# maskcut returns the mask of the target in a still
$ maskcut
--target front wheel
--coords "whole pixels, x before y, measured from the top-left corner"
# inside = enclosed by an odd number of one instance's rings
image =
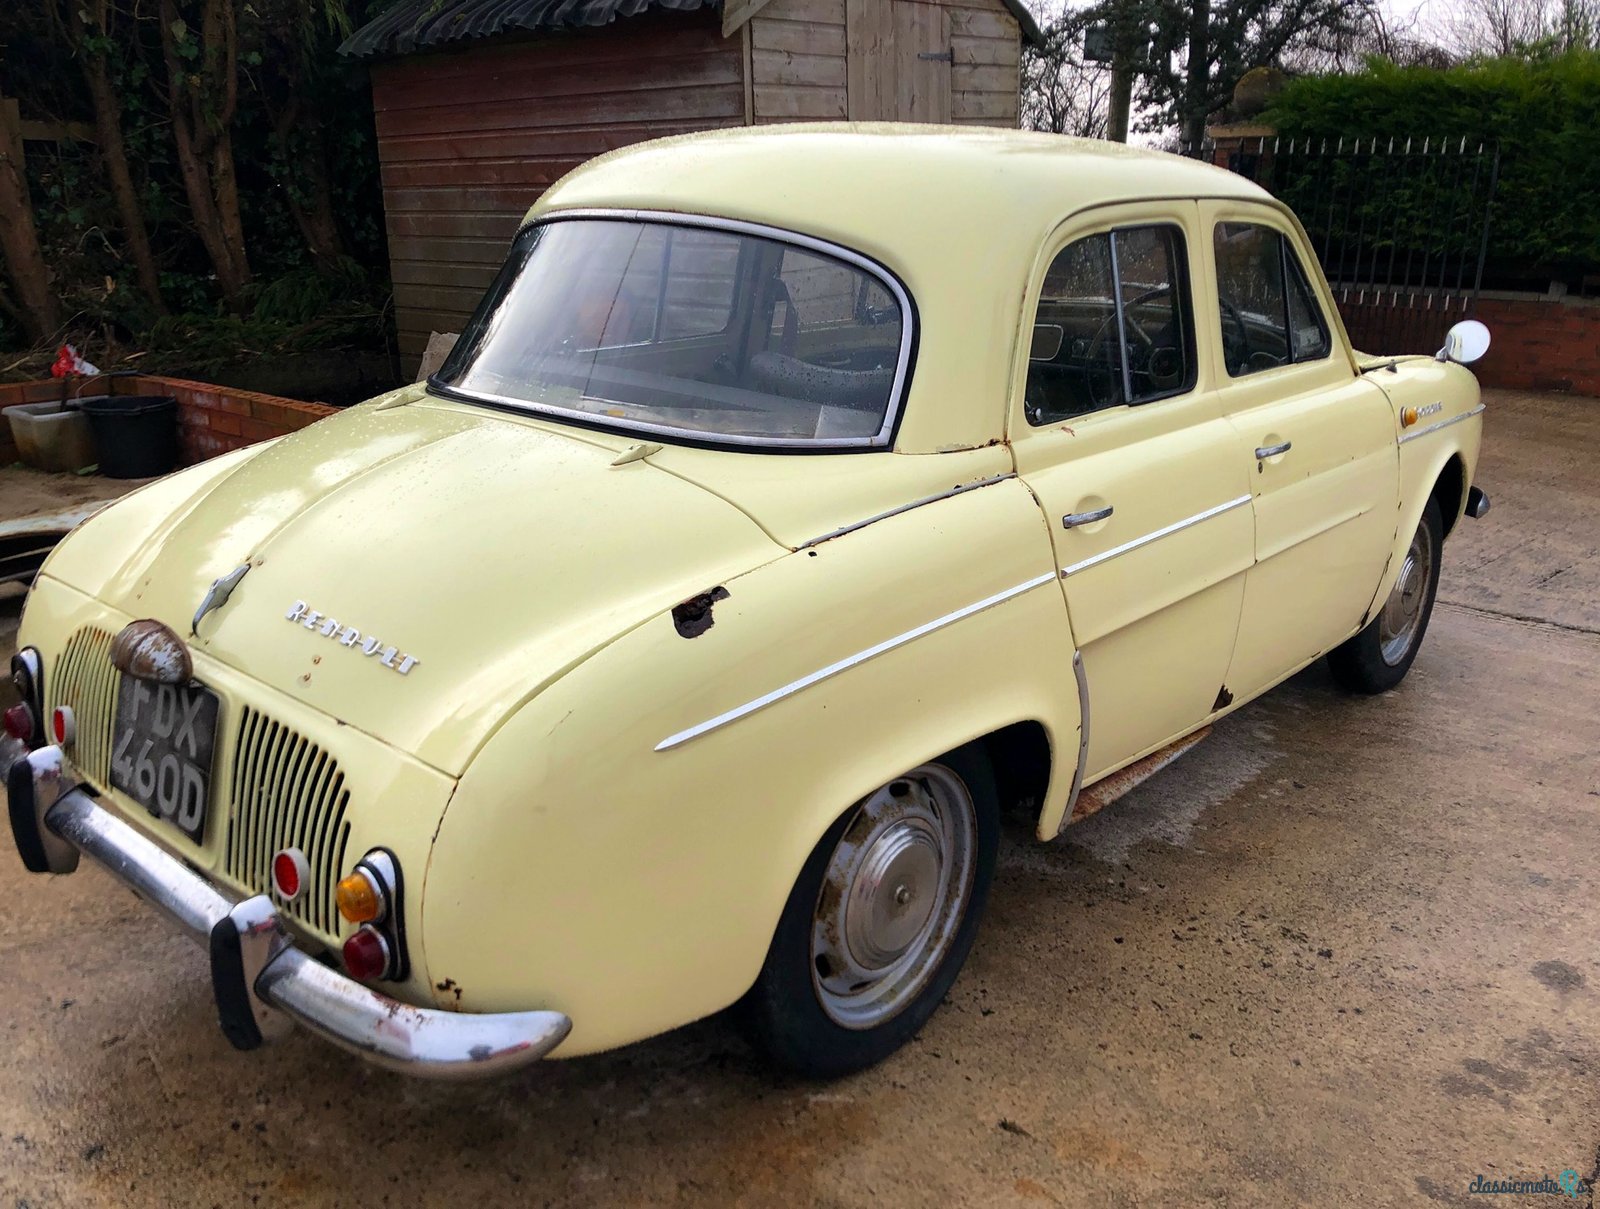
[[[998,842],[998,808],[992,771],[981,747],[970,744],[892,780],[870,794],[830,828],[809,857],[786,904],[761,973],[744,1005],[759,1044],[780,1064],[807,1076],[830,1078],[856,1071],[882,1060],[915,1035],[942,1001],[970,951],[992,878]]]
[[[1416,656],[1430,620],[1439,578],[1443,535],[1441,514],[1436,499],[1429,499],[1391,591],[1377,615],[1364,629],[1328,654],[1328,663],[1335,680],[1347,690],[1373,695],[1393,688],[1404,678]]]

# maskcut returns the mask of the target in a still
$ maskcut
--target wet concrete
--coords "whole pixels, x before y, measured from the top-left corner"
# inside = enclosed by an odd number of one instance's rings
[[[254,1056],[232,1053],[215,1028],[202,955],[97,870],[55,880],[26,877],[11,852],[0,853],[0,1206],[223,1204],[1043,1204],[1481,1204],[1471,1180],[1594,1174],[1600,1162],[1600,915],[1590,875],[1600,803],[1596,517],[1600,515],[1600,401],[1491,394],[1482,472],[1495,511],[1450,539],[1440,604],[1418,663],[1400,690],[1370,701],[1341,696],[1319,666],[1230,717],[1194,753],[1049,847],[1011,832],[978,948],[944,1008],[911,1047],[876,1070],[827,1086],[773,1077],[723,1018],[610,1055],[544,1066],[494,1085],[443,1088],[376,1072],[302,1035]]]

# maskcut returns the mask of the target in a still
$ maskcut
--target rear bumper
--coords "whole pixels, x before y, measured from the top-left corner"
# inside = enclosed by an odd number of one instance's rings
[[[571,1019],[555,1011],[471,1014],[413,1007],[378,993],[325,966],[295,946],[268,895],[237,901],[98,803],[85,788],[69,786],[61,750],[47,746],[13,763],[7,779],[8,812],[18,852],[30,872],[68,873],[76,869],[80,853],[89,855],[198,941],[210,947],[213,989],[223,1032],[238,1049],[253,1049],[299,1023],[327,1040],[381,1066],[414,1075],[459,1080],[490,1077],[530,1064],[551,1052],[570,1032]]]

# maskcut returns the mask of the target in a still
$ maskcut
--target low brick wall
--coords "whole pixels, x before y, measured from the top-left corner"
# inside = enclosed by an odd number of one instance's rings
[[[1491,350],[1475,368],[1486,385],[1524,389],[1564,391],[1600,397],[1600,302],[1588,299],[1552,298],[1523,299],[1489,294],[1478,299],[1473,315],[1490,327],[1492,338]]]
[[[112,375],[70,383],[56,379],[0,385],[0,412],[13,405],[103,394],[119,395],[172,396],[177,400],[181,462],[190,465],[250,444],[298,430],[339,410],[327,404],[299,401],[195,381],[152,375]],[[15,461],[18,453],[11,441],[9,425],[0,423],[0,465]]]
[[[1428,306],[1428,296],[1402,297],[1402,306],[1356,294],[1341,302],[1340,311],[1354,346],[1368,353],[1430,353],[1438,350],[1449,327],[1464,316],[1479,319],[1491,329],[1491,351],[1472,368],[1485,387],[1557,391],[1600,397],[1600,301],[1536,295],[1485,292],[1464,315],[1457,305]]]

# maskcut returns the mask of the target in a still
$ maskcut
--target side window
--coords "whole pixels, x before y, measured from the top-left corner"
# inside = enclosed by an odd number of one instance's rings
[[[1224,363],[1230,376],[1240,377],[1296,362],[1326,357],[1332,348],[1328,330],[1304,272],[1286,238],[1273,228],[1251,223],[1219,223],[1215,230],[1214,243],[1217,266]]]
[[[1159,225],[1127,228],[1078,240],[1060,252],[1048,268],[1035,317],[1025,393],[1025,413],[1031,425],[1039,426],[1127,403],[1140,404],[1187,391],[1195,382],[1192,324],[1182,234],[1175,226]]]

